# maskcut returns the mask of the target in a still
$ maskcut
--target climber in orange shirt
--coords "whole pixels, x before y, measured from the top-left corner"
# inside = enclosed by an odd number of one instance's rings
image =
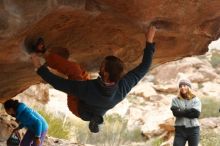
[[[67,60],[69,57],[69,53],[67,49],[65,48],[55,48],[47,49],[45,45],[44,39],[41,37],[36,37],[38,38],[32,37],[27,37],[25,40],[24,44],[26,48],[26,51],[31,54],[32,53],[34,52],[40,55],[45,59],[45,63],[51,68],[54,69],[60,73],[61,73],[67,76],[69,78],[67,79],[76,80],[86,80],[90,79],[89,74],[78,64],[72,61]],[[67,97],[67,101],[68,107],[71,112],[78,117],[79,117],[78,108],[78,99],[71,95],[68,95]]]

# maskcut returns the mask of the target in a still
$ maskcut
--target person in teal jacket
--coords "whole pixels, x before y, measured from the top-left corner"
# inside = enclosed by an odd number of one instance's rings
[[[103,117],[106,112],[124,99],[129,92],[144,76],[148,71],[151,65],[153,56],[155,50],[154,35],[155,37],[156,28],[153,26],[151,26],[146,34],[146,46],[143,52],[144,54],[141,63],[133,69],[124,75],[123,74],[124,67],[122,60],[115,56],[109,56],[105,57],[101,64],[99,72],[99,77],[96,79],[80,81],[78,80],[65,79],[54,74],[47,68],[47,64],[41,65],[38,55],[33,53],[31,56],[33,64],[35,67],[39,76],[41,76],[44,80],[50,84],[56,89],[62,91],[79,99],[79,114],[81,118],[86,121],[90,121],[89,126],[90,131],[95,133],[99,131],[99,126],[97,126],[103,122]]]
[[[4,107],[7,113],[12,116],[16,118],[16,120],[19,124],[20,125],[16,128],[15,128],[13,132],[14,132],[22,128],[27,128],[27,131],[21,141],[20,146],[42,146],[44,140],[48,129],[48,125],[46,121],[39,113],[28,107],[23,103],[21,103],[17,100],[9,99],[4,103]]]

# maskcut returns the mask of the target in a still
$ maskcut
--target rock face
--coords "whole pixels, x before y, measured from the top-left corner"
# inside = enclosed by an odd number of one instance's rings
[[[0,83],[1,88],[0,93],[1,102],[19,93],[31,85],[41,82],[34,71],[30,63],[29,56],[24,50],[23,42],[26,37],[39,35],[44,37],[48,47],[64,47],[68,49],[70,53],[70,58],[75,60],[84,66],[90,71],[97,71],[100,61],[107,55],[115,55],[121,58],[127,65],[127,69],[134,67],[140,60],[145,43],[144,33],[150,24],[154,24],[159,28],[155,40],[157,43],[157,48],[152,65],[157,65],[166,62],[179,59],[183,57],[206,53],[208,44],[220,36],[220,4],[219,0],[206,1],[192,0],[179,1],[163,0],[145,0],[141,1],[127,0],[113,1],[115,0],[44,0],[46,1],[32,0],[28,1],[22,0],[18,1],[14,0],[2,0],[0,3],[0,66],[1,70],[0,75],[1,80]]]
[[[16,127],[18,126],[15,121],[8,116],[9,115],[3,114],[1,111],[0,116],[0,129],[1,127],[0,136],[0,142],[5,141],[8,139],[11,134],[12,130]],[[1,142],[0,144],[1,146]]]

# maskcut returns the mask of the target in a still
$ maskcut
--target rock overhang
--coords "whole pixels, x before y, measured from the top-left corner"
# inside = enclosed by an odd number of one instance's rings
[[[63,47],[68,49],[70,53],[70,59],[74,59],[85,67],[88,71],[97,71],[101,60],[107,55],[115,55],[121,58],[125,63],[128,70],[132,68],[139,63],[145,46],[145,38],[144,34],[150,24],[155,24],[158,28],[155,39],[157,49],[154,56],[152,67],[159,65],[166,62],[176,60],[187,56],[200,55],[208,51],[208,44],[220,36],[220,2],[217,0],[209,1],[187,0],[189,1],[151,0],[142,1],[124,0],[117,1],[109,0],[86,0],[82,1],[78,0],[71,1],[65,0],[60,1],[56,0],[38,1],[39,0],[23,1],[18,1],[13,0],[9,1],[2,1],[0,4],[0,21],[1,19],[0,28],[1,33],[0,38],[0,64],[1,70],[0,75],[1,79],[0,84],[1,85],[0,94],[1,101],[12,97],[32,85],[43,81],[36,75],[33,67],[30,62],[29,56],[25,51],[23,43],[26,37],[39,35],[44,37],[48,47]]]

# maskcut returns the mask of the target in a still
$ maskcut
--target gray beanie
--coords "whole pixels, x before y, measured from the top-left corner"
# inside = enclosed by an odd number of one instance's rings
[[[179,87],[182,85],[186,85],[191,88],[192,87],[191,84],[190,80],[186,79],[180,79],[179,82]]]

